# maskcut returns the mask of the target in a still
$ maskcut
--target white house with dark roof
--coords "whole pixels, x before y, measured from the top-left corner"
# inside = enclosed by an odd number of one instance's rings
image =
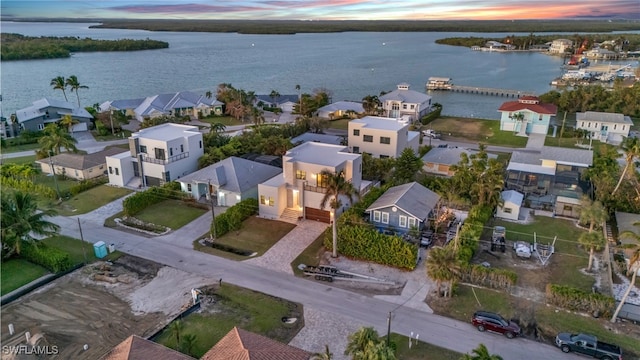
[[[148,118],[152,118],[162,116],[174,116],[178,117],[187,116],[194,118],[198,118],[202,116],[207,116],[211,114],[221,115],[223,103],[214,98],[208,98],[203,95],[199,95],[189,91],[181,91],[183,92],[156,95],[145,98],[134,110],[135,116],[137,120],[142,121]]]
[[[367,208],[365,212],[369,214],[369,220],[374,226],[380,230],[390,230],[396,233],[407,233],[413,227],[422,230],[430,217],[431,213],[437,206],[440,199],[439,195],[416,182],[409,183],[389,188],[386,192]]]
[[[576,113],[576,129],[582,129],[590,132],[592,139],[614,144],[620,144],[624,137],[628,137],[633,123],[630,117],[623,114],[590,111]]]
[[[282,173],[282,169],[277,167],[237,157],[230,157],[216,163],[182,177],[177,180],[181,185],[181,190],[189,193],[196,199],[200,199],[203,197],[210,200],[212,195],[219,206],[232,206],[241,201],[250,198],[258,199],[258,184]]]
[[[397,158],[405,148],[412,148],[416,154],[419,146],[419,133],[415,131],[409,131],[409,123],[400,119],[383,117],[369,116],[362,117],[364,118],[351,120],[348,124],[348,142],[350,150],[355,153],[367,153],[377,158],[387,158],[385,157]]]
[[[479,151],[456,147],[438,147],[433,148],[422,157],[424,171],[428,173],[450,177],[456,173],[450,167],[457,164],[460,162],[463,153],[470,157],[470,156],[478,153]],[[488,158],[492,158],[497,159],[497,155],[493,154],[487,154]]]
[[[46,125],[50,123],[57,123],[66,115],[70,115],[75,120],[79,122],[72,127],[72,131],[87,131],[89,124],[94,117],[85,109],[67,101],[44,98],[33,102],[31,106],[16,111],[16,118],[19,125],[22,130],[38,131],[43,130]]]
[[[338,119],[344,117],[350,117],[354,118],[366,113],[361,102],[347,101],[339,101],[324,106],[318,109],[316,115],[321,118],[328,119]]]
[[[113,112],[117,111],[129,117],[136,117],[135,109],[142,104],[145,100],[145,98],[137,98],[139,99],[134,99],[112,100],[103,102],[99,107],[99,112]]]
[[[129,150],[106,158],[110,185],[118,186],[137,187],[156,186],[178,179],[197,170],[198,166],[198,160],[204,153],[202,135],[196,126],[185,125],[170,123],[160,125],[140,130],[129,137]]]
[[[502,205],[498,206],[496,210],[496,217],[502,218],[510,220],[518,220],[521,206],[522,206],[524,195],[514,190],[506,190],[501,193]]]
[[[294,106],[299,103],[299,95],[279,95],[275,97],[270,96],[270,94],[265,95],[263,94],[261,95],[256,95],[255,97],[254,104],[258,106],[262,103],[262,107],[280,108],[284,112],[292,113],[294,109]]]
[[[399,119],[404,118],[411,122],[419,121],[422,117],[426,115],[432,110],[431,103],[432,97],[424,93],[412,90],[410,90],[410,85],[406,83],[397,84],[397,89],[378,97],[383,109],[383,115],[386,117]]]
[[[306,142],[288,151],[282,156],[283,172],[264,182],[258,186],[259,202],[259,213],[261,217],[275,219],[296,220],[300,217],[329,223],[332,219],[331,210],[328,203],[325,207],[319,206],[326,192],[326,179],[321,174],[324,169],[334,173],[344,172],[345,177],[361,195],[365,193],[371,183],[362,179],[362,158],[360,154],[351,153],[346,146],[326,144],[315,142]],[[337,210],[337,215],[341,214],[350,204],[348,198],[342,199],[343,207]]]

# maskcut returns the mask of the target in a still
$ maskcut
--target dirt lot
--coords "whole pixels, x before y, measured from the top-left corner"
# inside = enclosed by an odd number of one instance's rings
[[[49,359],[95,359],[132,334],[147,336],[166,324],[170,319],[188,305],[191,299],[190,289],[207,283],[207,279],[196,277],[173,268],[161,267],[155,263],[131,256],[123,256],[112,265],[101,263],[86,267],[59,279],[40,289],[2,308],[2,324],[14,324],[16,334],[10,336],[6,326],[2,326],[2,345],[16,345],[24,342],[26,330],[30,332],[33,344],[56,346],[60,352]],[[89,350],[82,350],[86,343]],[[37,358],[33,356],[24,359]]]

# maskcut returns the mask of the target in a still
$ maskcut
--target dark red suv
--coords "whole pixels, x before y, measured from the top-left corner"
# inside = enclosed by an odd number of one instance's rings
[[[520,327],[516,323],[507,320],[498,314],[484,311],[478,311],[473,314],[472,323],[479,331],[490,331],[503,334],[508,338],[513,338],[522,334]]]

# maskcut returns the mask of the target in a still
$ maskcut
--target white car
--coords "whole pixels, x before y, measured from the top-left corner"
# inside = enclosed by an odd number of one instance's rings
[[[423,130],[422,133],[425,136],[430,137],[435,139],[440,138],[440,134],[439,134],[434,131],[430,129],[426,129],[428,130]]]

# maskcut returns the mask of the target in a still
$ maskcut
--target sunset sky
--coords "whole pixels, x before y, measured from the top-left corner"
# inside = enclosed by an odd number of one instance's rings
[[[640,19],[640,2],[636,0],[444,0],[242,0],[59,0],[42,0],[38,1],[26,0],[3,0],[0,5],[2,17],[38,17],[95,18],[143,18],[166,19],[242,19],[253,20],[260,19],[303,20],[440,20],[455,19],[478,20],[592,18],[601,19]]]

